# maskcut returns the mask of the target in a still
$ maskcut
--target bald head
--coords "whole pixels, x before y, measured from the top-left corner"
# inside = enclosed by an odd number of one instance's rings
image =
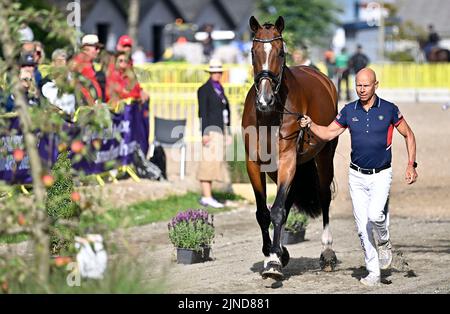
[[[377,81],[375,72],[371,69],[367,68],[363,68],[357,73],[356,78],[356,90],[361,102],[366,103],[374,99],[375,92],[378,86],[378,81]]]
[[[369,81],[375,83],[376,81],[376,74],[372,69],[368,68],[363,68],[357,73],[356,77],[356,81],[360,80]]]

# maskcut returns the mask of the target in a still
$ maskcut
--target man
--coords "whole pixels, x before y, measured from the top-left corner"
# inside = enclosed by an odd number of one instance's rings
[[[346,101],[350,101],[349,79],[349,66],[348,68],[349,58],[346,48],[341,49],[341,53],[336,56],[335,63],[338,80],[337,86],[338,98],[340,101],[341,99],[341,84],[342,80],[344,80],[346,87]]]
[[[43,79],[42,94],[49,102],[51,104],[57,107],[67,114],[66,118],[71,118],[75,111],[76,107],[76,103],[75,94],[67,92],[72,83],[71,77],[67,68],[67,52],[63,49],[56,49],[52,54],[52,61],[49,75]]]
[[[76,78],[81,86],[81,93],[82,93],[84,102],[89,105],[93,105],[97,101],[102,101],[102,89],[97,79],[93,64],[93,62],[97,57],[103,45],[99,41],[98,36],[94,34],[88,34],[82,37],[81,46],[81,52],[75,56],[70,63],[69,67],[72,72],[78,74]]]
[[[357,49],[357,50],[354,55],[350,58],[349,63],[349,67],[352,71],[355,75],[356,74],[362,69],[366,67],[369,63],[369,59],[362,51],[362,46],[358,44]]]
[[[394,126],[405,138],[408,155],[408,163],[406,168],[405,179],[408,184],[413,184],[417,179],[416,164],[416,147],[415,136],[399,110],[395,105],[380,98],[374,93],[379,85],[374,71],[365,67],[356,75],[356,91],[360,99],[345,106],[330,125],[326,126],[317,125],[306,115],[301,120],[301,127],[309,127],[313,133],[323,140],[329,141],[343,133],[347,127],[350,131],[352,152],[349,174],[349,187],[353,205],[353,211],[362,247],[364,251],[366,267],[369,274],[360,280],[362,284],[369,286],[380,285],[380,269],[388,269],[392,260],[391,244],[388,226],[389,222],[388,199],[392,179],[391,156],[392,133]],[[372,231],[375,230],[378,242],[378,254]]]
[[[208,81],[198,89],[199,115],[201,120],[202,140],[202,159],[197,174],[197,179],[201,182],[202,197],[199,203],[204,206],[210,206],[214,208],[221,208],[225,206],[212,197],[212,181],[224,181],[224,177],[227,173],[226,165],[223,160],[224,152],[224,135],[226,132],[226,127],[230,125],[230,112],[228,100],[224,93],[224,89],[220,83],[223,71],[221,62],[216,59],[211,59],[208,70],[210,77]]]

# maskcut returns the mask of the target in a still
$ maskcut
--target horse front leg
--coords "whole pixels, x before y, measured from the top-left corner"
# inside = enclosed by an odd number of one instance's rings
[[[271,220],[270,217],[270,213],[267,207],[266,198],[266,180],[265,173],[261,173],[260,166],[256,161],[251,161],[247,160],[247,169],[252,186],[254,191],[257,208],[256,213],[256,218],[259,225],[261,229],[263,241],[262,251],[265,257],[269,256],[272,243],[269,232],[269,228]]]
[[[262,273],[263,277],[270,277],[276,280],[282,279],[283,275],[281,270],[287,263],[289,259],[289,254],[286,248],[281,246],[281,237],[283,228],[290,208],[286,208],[286,201],[296,170],[296,156],[295,145],[292,149],[280,151],[280,153],[277,182],[277,193],[276,198],[270,212],[271,221],[274,228],[272,246],[270,250],[270,256],[265,260],[264,269]]]

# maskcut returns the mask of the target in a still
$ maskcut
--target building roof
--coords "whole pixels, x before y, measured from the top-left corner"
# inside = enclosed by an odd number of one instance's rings
[[[190,23],[194,22],[195,21],[202,10],[210,1],[211,0],[171,0],[174,5],[181,11],[183,12],[183,16],[185,20],[185,22]]]
[[[232,18],[235,25],[240,25],[244,19],[247,24],[250,17],[255,11],[256,4],[254,0],[228,0],[224,1],[221,1],[222,4]]]

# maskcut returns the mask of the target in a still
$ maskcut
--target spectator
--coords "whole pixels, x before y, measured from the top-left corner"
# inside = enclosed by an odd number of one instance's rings
[[[23,43],[29,43],[33,42],[34,38],[34,34],[32,30],[27,24],[23,23],[22,23],[19,29],[19,40]]]
[[[106,101],[111,103],[114,106],[121,100],[130,98],[141,101],[143,100],[143,92],[131,67],[129,67],[129,59],[125,51],[118,51],[114,59],[115,65],[111,64],[108,68],[108,71],[106,77]]]
[[[126,66],[127,68],[122,71],[123,74],[127,73],[126,74],[128,82],[130,79],[137,84],[130,87],[133,87],[127,91],[130,91],[135,88],[139,91],[140,95],[136,98],[139,99],[143,102],[147,102],[149,99],[149,95],[141,88],[136,75],[133,68],[133,60],[131,56],[131,53],[133,45],[133,41],[131,37],[127,35],[124,35],[120,37],[116,46],[117,53],[115,57],[111,58],[107,71],[108,75],[115,73],[117,74],[117,70],[120,69],[115,59],[120,55],[126,58],[127,61]],[[107,101],[113,96],[111,95],[107,96]],[[109,86],[109,92],[112,90]],[[107,76],[107,81],[110,79]],[[115,81],[115,79],[112,80]]]
[[[440,37],[436,31],[435,31],[433,23],[428,26],[429,31],[428,38],[428,43],[432,45],[433,46],[438,46],[440,39]]]
[[[205,59],[209,61],[214,51],[214,48],[212,35],[213,29],[213,25],[209,24],[206,24],[204,27],[204,31],[206,32],[207,36],[203,41],[202,43],[203,47],[203,54],[205,58]]]
[[[93,66],[93,62],[98,56],[100,51],[103,46],[99,41],[98,36],[94,34],[88,34],[82,37],[81,48],[82,51],[73,58],[69,65],[70,70],[76,74],[75,78],[82,94],[84,104],[92,105],[97,101],[102,99],[102,90],[96,76],[96,73]]]
[[[349,63],[349,67],[355,75],[361,70],[361,69],[366,68],[369,63],[369,58],[362,51],[362,46],[358,44],[357,49],[357,50],[354,55],[350,58]]]
[[[334,52],[331,48],[324,52],[324,57],[327,70],[327,74],[330,79],[333,80],[335,75],[336,68],[335,67],[335,56]]]
[[[19,78],[21,87],[28,105],[31,106],[39,106],[39,98],[32,73],[27,68],[21,68],[20,71]],[[8,98],[6,102],[6,112],[11,112],[15,110],[15,99],[12,93]]]
[[[212,197],[212,181],[224,181],[224,177],[227,173],[226,165],[223,160],[224,152],[224,136],[230,124],[230,112],[228,100],[224,93],[224,90],[220,82],[223,73],[222,64],[219,60],[212,59],[209,64],[209,70],[210,76],[209,80],[198,89],[199,115],[201,120],[202,142],[202,160],[198,169],[197,178],[201,182],[202,196],[199,203],[204,206],[210,206],[214,208],[221,208],[225,206]]]
[[[67,89],[67,85],[72,83],[71,77],[67,67],[67,54],[65,50],[61,49],[56,49],[52,54],[52,66],[50,74],[43,79],[42,94],[49,102],[51,104],[57,107],[70,117],[74,114],[76,106],[76,99],[74,94],[66,91]],[[61,89],[66,92],[61,93]]]
[[[342,80],[344,80],[346,85],[346,101],[350,101],[349,77],[349,57],[347,53],[346,48],[341,49],[341,53],[336,56],[336,72],[338,79],[337,89],[338,93],[338,99],[341,100],[341,84]]]
[[[143,47],[139,46],[135,49],[137,50],[132,54],[132,60],[133,64],[137,65],[146,63],[147,62],[146,57],[146,55],[143,49]]]
[[[292,57],[294,65],[299,66],[308,66],[313,68],[319,71],[319,70],[312,62],[308,57],[307,47],[305,46],[304,45],[301,49],[297,49],[293,51]]]
[[[33,54],[34,60],[36,65],[34,71],[34,75],[37,86],[40,90],[42,86],[42,75],[38,68],[38,67],[45,59],[45,51],[44,51],[42,43],[38,41],[34,41],[34,50]]]

